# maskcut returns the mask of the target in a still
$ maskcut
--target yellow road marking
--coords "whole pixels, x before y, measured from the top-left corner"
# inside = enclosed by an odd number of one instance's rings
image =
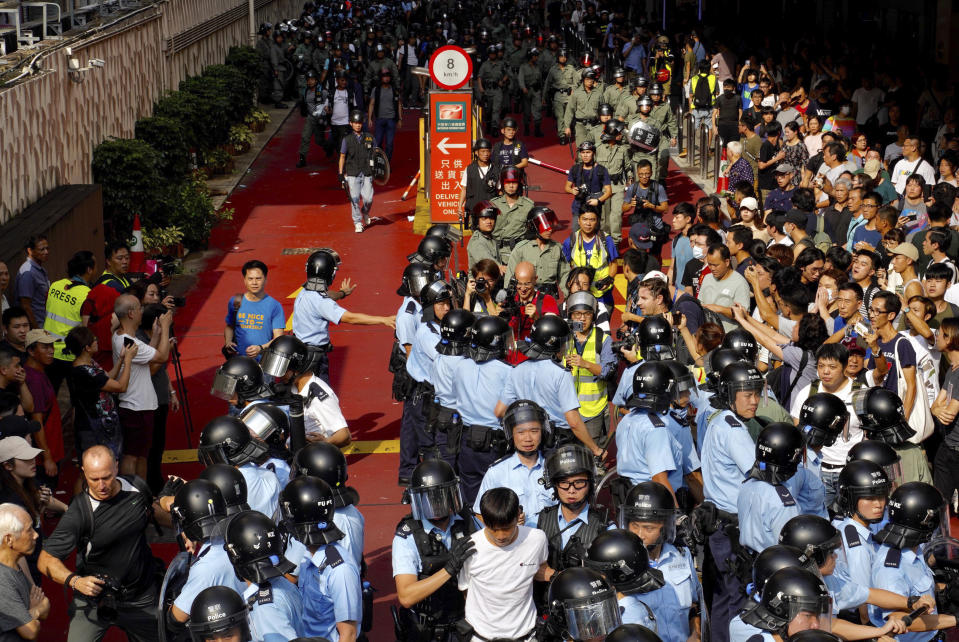
[[[343,449],[344,454],[391,454],[400,452],[399,439],[355,441]],[[181,449],[179,450],[168,450],[164,452],[163,463],[193,463],[198,461],[196,449]]]

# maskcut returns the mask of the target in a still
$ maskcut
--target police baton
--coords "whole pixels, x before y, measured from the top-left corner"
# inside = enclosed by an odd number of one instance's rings
[[[530,156],[528,159],[530,163],[548,170],[565,175],[568,171],[557,166],[549,164],[534,158]]]

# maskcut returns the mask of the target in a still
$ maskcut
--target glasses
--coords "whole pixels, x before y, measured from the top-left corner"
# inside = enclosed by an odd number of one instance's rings
[[[863,202],[861,206],[861,208],[866,209],[877,209],[878,205],[873,203],[869,203]]]
[[[581,479],[579,480],[568,480],[557,482],[556,487],[567,492],[572,489],[581,490],[585,488],[589,483],[587,479]]]
[[[883,310],[878,310],[872,307],[871,306],[868,310],[869,315],[881,315],[887,313],[887,311]]]
[[[517,282],[516,285],[520,287],[530,287],[535,285],[535,283],[533,282]]]

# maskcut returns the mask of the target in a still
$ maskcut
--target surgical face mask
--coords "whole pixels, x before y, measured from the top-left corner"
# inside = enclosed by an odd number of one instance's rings
[[[845,105],[840,108],[840,113],[845,116],[848,116],[850,113],[850,107],[846,105]]]
[[[702,260],[705,255],[704,249],[698,246],[693,246],[692,251],[693,257],[698,260]]]

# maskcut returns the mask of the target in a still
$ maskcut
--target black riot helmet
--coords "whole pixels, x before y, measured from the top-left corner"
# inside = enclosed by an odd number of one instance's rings
[[[492,144],[487,138],[481,138],[476,140],[473,144],[472,149],[474,152],[478,151],[482,149],[492,149]]]
[[[360,109],[355,109],[350,112],[349,119],[350,123],[364,123],[363,113]]]
[[[641,538],[628,530],[614,529],[601,532],[594,539],[587,551],[586,557],[583,561],[585,567],[598,571],[607,577],[617,591],[628,595],[646,593],[661,588],[665,583],[662,571],[650,568],[648,552]]]
[[[903,444],[916,433],[908,424],[904,414],[903,404],[898,395],[884,388],[878,387],[860,390],[853,393],[853,407],[860,420],[862,429],[868,439],[876,439],[894,446]]]
[[[256,584],[260,584],[291,571],[297,567],[283,556],[288,541],[280,529],[268,516],[256,511],[246,511],[231,518],[225,529],[225,548],[238,578]]]
[[[747,589],[748,595],[761,595],[766,582],[771,575],[782,568],[805,568],[813,571],[816,565],[803,555],[802,551],[796,547],[780,544],[776,544],[765,549],[757,555],[752,568],[752,583]]]
[[[177,490],[170,511],[181,531],[191,540],[198,542],[208,539],[217,532],[217,526],[222,519],[226,517],[227,511],[223,495],[216,484],[205,479],[195,479],[187,482]]]
[[[561,317],[554,315],[547,315],[535,321],[526,343],[521,346],[527,357],[534,360],[550,358],[565,349],[571,334],[568,324]]]
[[[309,349],[302,341],[291,335],[282,335],[270,342],[263,354],[260,365],[264,373],[274,377],[284,377],[289,370],[293,371],[294,376],[298,376],[308,370],[311,364]]]
[[[221,366],[217,370],[210,392],[212,396],[231,402],[235,397],[244,402],[267,395],[267,390],[263,383],[263,374],[260,366],[254,358],[238,355],[229,359]]]
[[[870,460],[857,460],[846,463],[838,476],[837,487],[836,506],[841,514],[845,516],[855,516],[868,524],[880,522],[883,518],[882,513],[873,518],[868,518],[859,511],[858,503],[860,499],[882,498],[887,499],[892,487],[890,480],[883,467]]]
[[[774,572],[767,580],[763,588],[759,607],[752,612],[758,616],[758,621],[752,624],[759,628],[784,635],[788,632],[788,625],[800,614],[817,619],[819,628],[827,630],[831,628],[831,608],[832,601],[828,590],[822,579],[812,571],[800,568],[787,567]]]
[[[833,633],[816,629],[807,629],[798,632],[784,639],[784,642],[842,642],[842,638]]]
[[[535,47],[531,47],[527,52],[526,56],[527,60],[532,60],[540,55],[540,50]]]
[[[442,355],[455,356],[462,356],[466,354],[469,343],[471,328],[475,320],[474,314],[465,309],[452,309],[445,315],[440,324],[440,330],[441,338],[436,347],[437,352]]]
[[[695,378],[689,368],[678,361],[674,359],[660,361],[670,369],[673,381],[673,387],[674,401],[678,401],[683,393],[695,391],[697,389]]]
[[[642,87],[648,87],[649,82],[647,77],[642,75],[635,75],[630,82],[632,88],[634,89]]]
[[[664,89],[662,85],[658,82],[654,82],[649,86],[648,93],[651,97],[656,96],[662,97],[664,94]]]
[[[649,95],[645,94],[637,99],[637,106],[642,114],[647,114],[653,108],[654,104]]]
[[[322,248],[311,254],[306,263],[306,272],[307,280],[303,287],[307,290],[325,292],[332,283],[341,262],[339,255],[333,250],[329,248]]]
[[[218,487],[225,502],[226,516],[230,517],[241,512],[250,510],[247,500],[247,487],[246,480],[237,468],[228,464],[213,464],[206,467],[200,474],[199,479],[210,481]]]
[[[423,287],[429,283],[443,276],[432,266],[426,263],[418,262],[414,262],[406,266],[403,273],[401,286],[397,291],[398,296],[410,296],[418,301]]]
[[[438,303],[445,302],[449,302],[452,306],[453,298],[453,291],[449,284],[445,281],[440,279],[434,281],[423,287],[420,293],[420,301],[423,308],[423,321],[437,321],[433,306]]]
[[[887,504],[889,521],[880,531],[873,536],[876,542],[895,548],[908,548],[929,542],[942,528],[948,528],[948,515],[946,509],[946,503],[940,491],[928,483],[915,481],[905,483],[893,492]]]
[[[417,253],[424,261],[435,265],[443,259],[448,259],[452,252],[452,243],[444,236],[425,236],[420,242],[417,249]]]
[[[594,480],[594,468],[593,457],[589,450],[577,443],[568,443],[554,450],[547,458],[544,465],[543,480],[545,488],[553,488],[561,479],[580,474],[586,474],[592,488]]]
[[[517,129],[518,124],[515,118],[508,116],[503,118],[500,124],[500,129],[510,128]]]
[[[601,139],[604,142],[611,142],[616,140],[625,131],[625,123],[617,118],[613,118],[605,123]]]
[[[279,505],[282,522],[287,532],[306,546],[323,546],[342,539],[345,535],[333,524],[334,506],[333,491],[327,483],[318,477],[300,476],[290,481],[279,494]]]
[[[313,442],[306,445],[295,453],[292,461],[290,474],[291,478],[308,475],[322,479],[330,486],[333,494],[335,508],[341,508],[347,505],[353,505],[359,502],[358,492],[353,488],[346,485],[348,477],[347,461],[341,449],[327,442]]]
[[[653,631],[644,626],[634,623],[622,624],[606,636],[605,642],[662,642],[662,639]]]
[[[535,402],[527,399],[519,399],[512,402],[506,409],[502,420],[505,438],[509,447],[526,456],[532,455],[534,451],[519,451],[516,446],[514,438],[514,428],[529,424],[539,424],[541,431],[541,438],[538,447],[542,447],[547,433],[551,428],[548,415],[544,409]]]
[[[903,476],[900,455],[893,447],[882,441],[870,439],[864,439],[855,445],[848,451],[846,463],[862,460],[871,461],[883,468],[893,488],[897,487],[903,483]]]
[[[628,528],[631,522],[662,523],[659,539],[646,545],[650,551],[664,543],[673,543],[675,539],[675,527],[678,511],[675,500],[670,490],[658,482],[648,481],[637,484],[630,488],[620,509],[619,524],[620,528]]]
[[[805,447],[802,434],[798,428],[790,423],[780,422],[773,422],[762,429],[757,438],[755,451],[756,460],[749,476],[753,478],[776,485],[784,482],[796,474]]]
[[[192,642],[208,642],[214,639],[220,639],[235,629],[239,630],[241,642],[253,642],[249,618],[249,608],[247,603],[236,591],[229,587],[217,585],[206,588],[199,592],[193,600],[190,610],[190,618],[187,626]]]
[[[253,437],[244,423],[237,417],[223,416],[211,420],[202,430],[198,446],[198,458],[206,465],[222,463],[238,466],[254,461],[267,452],[267,447],[265,443]]]
[[[587,79],[598,80],[598,75],[595,70],[590,67],[585,69],[581,72],[581,76],[583,80]]]
[[[669,367],[658,361],[644,361],[634,370],[632,392],[625,405],[630,408],[644,409],[659,413],[663,413],[668,410],[673,399],[672,373]]]
[[[799,427],[805,431],[807,445],[813,448],[819,448],[823,446],[832,446],[840,435],[848,436],[848,423],[850,414],[844,402],[835,395],[825,392],[821,392],[811,396],[803,403],[799,415]]]
[[[287,439],[290,433],[290,421],[288,415],[280,408],[272,403],[264,402],[249,405],[240,413],[239,417],[255,437],[269,444],[281,449],[285,448]]]
[[[608,103],[603,103],[599,104],[597,114],[599,116],[604,116],[604,115],[612,117],[614,115],[614,111],[613,106]]]
[[[424,237],[435,237],[447,239],[451,242],[458,236],[459,231],[448,223],[437,223],[430,226],[427,230]]]
[[[568,48],[564,47],[560,47],[557,51],[556,57],[558,61],[561,58],[565,58],[568,60],[569,56],[569,52]]]
[[[736,350],[741,353],[742,359],[751,363],[755,363],[758,353],[758,343],[751,333],[741,328],[737,328],[725,334],[721,344],[721,348]]]
[[[735,410],[735,404],[736,394],[741,391],[753,391],[758,392],[762,391],[765,385],[765,379],[755,367],[745,362],[737,362],[726,366],[719,375],[718,398],[722,398],[729,408]]]
[[[673,341],[672,328],[667,320],[662,316],[658,315],[644,318],[640,324],[638,333],[640,346],[644,360],[662,360],[675,358],[673,347]]]
[[[463,499],[459,479],[452,468],[447,462],[437,459],[427,459],[418,464],[412,473],[408,490],[412,514],[415,519],[444,519],[463,510]]]
[[[625,69],[621,67],[614,68],[613,77],[614,79],[621,78],[626,78],[627,74]]]
[[[590,568],[578,567],[571,567],[557,573],[549,584],[547,601],[551,626],[563,634],[563,639],[578,641],[601,639],[621,624],[621,616],[616,593],[611,583],[603,574]]]
[[[838,530],[827,520],[817,515],[809,514],[801,514],[792,518],[784,524],[779,535],[779,543],[797,548],[807,557],[815,561],[818,567],[824,566],[835,551],[841,547],[842,543]]]
[[[731,364],[743,361],[741,353],[737,350],[723,348],[719,348],[710,353],[707,365],[707,370],[706,381],[702,386],[705,391],[718,392],[719,386],[719,376],[725,367]],[[723,407],[726,407],[726,401],[722,399]]]
[[[470,333],[470,358],[479,363],[504,357],[512,342],[512,335],[507,321],[497,316],[483,316],[475,321]]]

